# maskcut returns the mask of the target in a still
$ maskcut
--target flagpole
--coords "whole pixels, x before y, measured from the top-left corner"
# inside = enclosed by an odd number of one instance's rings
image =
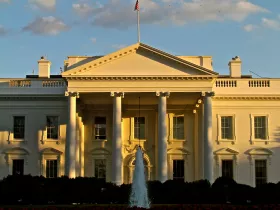
[[[138,30],[138,43],[140,43],[140,9],[138,9],[137,12],[137,21],[138,23],[137,22]]]

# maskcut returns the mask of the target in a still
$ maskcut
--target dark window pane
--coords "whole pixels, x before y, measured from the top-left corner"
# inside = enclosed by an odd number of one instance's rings
[[[106,138],[106,117],[95,117],[95,129],[94,127],[95,133],[95,139],[98,140],[105,140]]]
[[[184,181],[184,160],[173,160],[173,179],[176,180],[180,180]]]
[[[22,159],[14,159],[13,162],[12,175],[23,175],[24,173],[24,160]]]
[[[258,139],[266,139],[266,116],[256,116],[258,117],[254,117],[254,126],[255,138]]]
[[[58,168],[57,161],[58,160],[47,160],[46,163],[46,177],[49,178],[57,178],[57,172],[58,174],[57,166]]]
[[[14,132],[13,131],[14,135],[14,138],[17,139],[24,139],[25,133],[25,117],[23,116],[15,116],[14,119],[14,124],[13,128]]]
[[[47,138],[50,139],[58,139],[58,117],[56,116],[47,116]]]
[[[184,139],[184,116],[181,116],[177,117],[173,117],[173,138],[176,139]]]
[[[263,184],[267,183],[267,160],[255,160],[255,177],[256,187],[257,187]]]
[[[134,117],[134,138],[137,139],[145,139],[145,117]]]
[[[222,160],[222,176],[226,177],[233,178],[233,160]]]
[[[233,129],[232,124],[233,126],[232,120],[233,122],[233,117],[231,116],[225,116],[221,117],[221,127],[222,139],[233,139]]]
[[[98,178],[105,180],[106,180],[106,160],[104,159],[99,159],[95,160],[95,177]]]

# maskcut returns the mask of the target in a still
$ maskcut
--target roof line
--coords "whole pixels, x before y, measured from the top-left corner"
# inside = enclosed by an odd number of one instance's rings
[[[140,43],[140,46],[146,48],[156,51],[166,56],[174,59],[175,60],[179,61],[183,63],[199,69],[202,70],[206,71],[207,72],[213,74],[218,75],[220,74],[216,72],[208,69],[199,65],[197,65],[195,64],[180,58],[173,55],[165,52],[158,49],[142,43]]]

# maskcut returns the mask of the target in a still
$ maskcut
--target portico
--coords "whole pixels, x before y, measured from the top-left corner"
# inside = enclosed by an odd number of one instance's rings
[[[150,165],[150,179],[159,180],[163,182],[171,178],[170,165],[172,165],[172,156],[180,156],[179,160],[184,158],[186,166],[190,171],[186,171],[185,180],[195,180],[194,167],[200,167],[204,161],[204,171],[208,170],[208,174],[204,174],[210,180],[212,176],[210,168],[213,164],[210,157],[212,157],[211,148],[211,134],[206,132],[207,138],[209,134],[208,143],[202,139],[195,139],[198,133],[195,134],[195,127],[200,127],[209,128],[205,131],[211,132],[212,124],[208,121],[211,107],[211,99],[210,94],[192,93],[172,93],[168,92],[140,93],[111,92],[109,93],[67,93],[69,100],[69,128],[79,131],[81,126],[76,123],[73,117],[80,116],[86,128],[83,133],[67,131],[67,141],[66,154],[66,172],[71,177],[77,176],[80,172],[75,165],[81,162],[80,158],[83,158],[87,162],[91,156],[87,155],[90,150],[104,149],[110,153],[106,163],[112,166],[106,166],[111,175],[106,175],[107,179],[119,185],[129,179],[124,160],[135,152],[135,146],[140,143],[146,152]],[[173,128],[171,122],[174,116],[184,116],[184,139],[174,139],[172,135]],[[106,120],[106,139],[96,139],[94,128],[94,118],[104,116]],[[145,125],[140,129],[144,129],[144,138],[135,138],[134,133],[134,117],[139,117],[139,96],[140,98],[140,117],[145,117]],[[195,109],[202,111],[202,104],[198,104],[198,100],[203,100],[208,97],[203,108],[204,113],[208,113],[208,115],[204,115],[204,121],[197,121],[195,124]],[[199,159],[194,159],[191,154],[198,152],[202,154],[203,150],[199,151],[204,144],[204,150],[205,160]],[[84,154],[78,155],[81,142],[76,142],[82,139],[80,135],[84,135]],[[84,174],[93,175],[90,170],[85,169]],[[168,153],[168,151],[178,149],[177,153]],[[195,147],[196,143],[201,144],[199,149]],[[200,109],[196,106],[199,105]]]
[[[211,97],[213,82],[217,73],[203,67],[196,65],[185,60],[162,52],[144,44],[139,43],[98,59],[86,62],[86,58],[69,67],[62,75],[68,82],[67,94],[69,98],[69,130],[67,134],[67,141],[70,147],[66,149],[69,159],[76,156],[74,132],[75,126],[74,119],[76,115],[75,109],[77,96],[80,95],[78,107],[84,107],[82,113],[78,114],[87,119],[85,125],[93,129],[93,117],[106,114],[106,132],[111,132],[106,138],[97,143],[93,136],[93,130],[90,135],[85,133],[85,144],[90,148],[98,147],[106,149],[110,154],[111,172],[110,181],[120,184],[127,180],[124,167],[124,160],[126,156],[136,152],[134,147],[140,143],[147,152],[147,156],[153,167],[153,179],[164,182],[174,175],[169,171],[173,156],[179,155],[184,161],[184,173],[188,173],[185,168],[190,168],[192,173],[188,174],[189,180],[195,179],[193,169],[203,165],[202,176],[213,181],[212,135],[212,111]],[[184,136],[178,137],[182,139],[173,138],[173,118],[178,115],[183,117]],[[67,175],[75,177],[75,162],[67,161]],[[142,138],[133,135],[137,125],[147,132]],[[194,139],[199,135],[194,133],[195,126],[204,128],[204,136],[200,139]],[[194,115],[199,110],[203,110],[203,119],[195,124]],[[194,160],[191,154],[197,152],[204,154],[204,158]],[[170,149],[178,149],[173,155],[167,154]],[[139,96],[141,99],[139,117]],[[204,102],[204,106],[198,103],[198,101]],[[199,144],[201,148],[194,148]],[[86,143],[93,140],[92,144]],[[66,65],[72,62],[68,60]]]

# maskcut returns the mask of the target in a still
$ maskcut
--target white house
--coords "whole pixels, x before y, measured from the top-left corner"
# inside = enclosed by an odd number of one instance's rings
[[[50,178],[65,175],[72,177],[82,176],[103,178],[117,184],[132,182],[136,149],[139,144],[143,147],[147,179],[165,181],[169,179],[181,179],[188,181],[207,179],[213,182],[219,175],[233,177],[237,182],[254,186],[266,182],[278,182],[280,178],[278,167],[280,160],[280,82],[278,78],[261,79],[242,74],[240,57],[233,57],[229,62],[229,75],[220,75],[212,69],[212,56],[174,56],[142,43],[138,43],[104,56],[70,56],[64,63],[64,72],[60,75],[50,75],[51,62],[42,57],[38,62],[38,75],[28,75],[24,78],[0,78],[0,177],[2,178],[10,174],[21,174],[42,175]]]

